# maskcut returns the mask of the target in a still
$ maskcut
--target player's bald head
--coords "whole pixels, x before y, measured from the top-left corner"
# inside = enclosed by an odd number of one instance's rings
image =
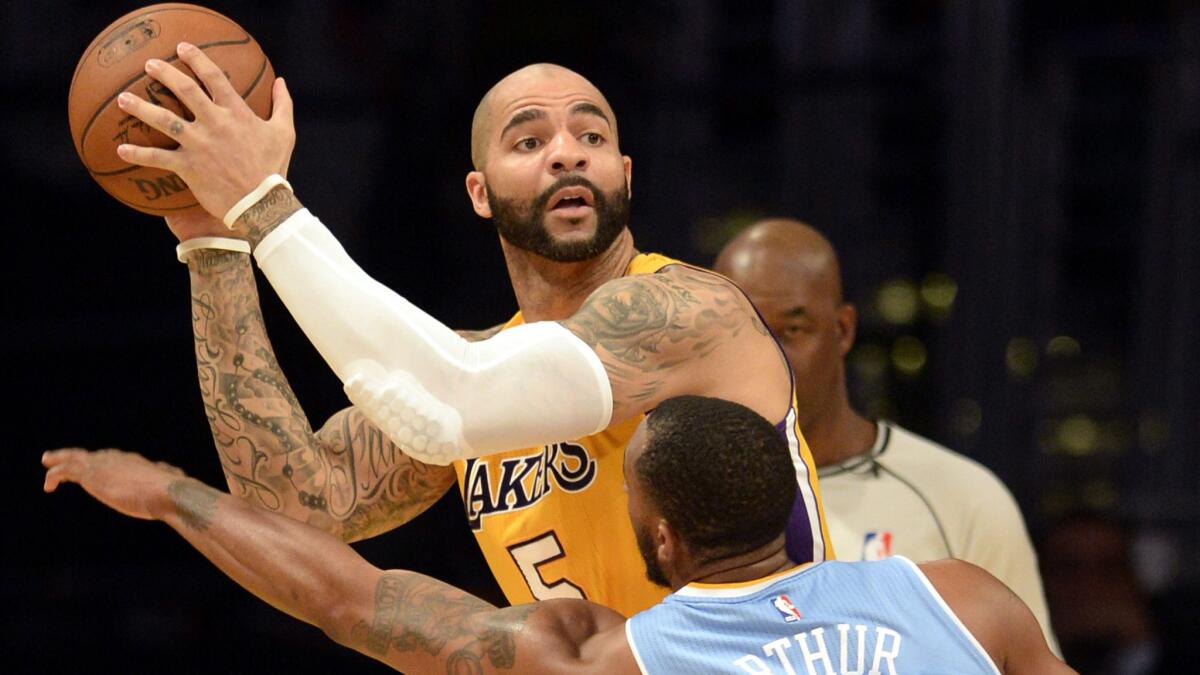
[[[718,256],[714,269],[740,283],[753,281],[756,285],[772,279],[775,284],[804,283],[815,292],[840,305],[843,300],[840,266],[833,246],[821,233],[801,221],[790,219],[767,219],[752,224],[727,244]]]
[[[538,63],[526,66],[508,75],[495,84],[481,99],[473,116],[471,134],[471,157],[475,170],[482,170],[486,160],[488,142],[501,114],[524,98],[580,93],[596,99],[596,103],[607,117],[616,141],[617,124],[615,115],[603,94],[588,80],[581,75],[565,67],[548,63]]]

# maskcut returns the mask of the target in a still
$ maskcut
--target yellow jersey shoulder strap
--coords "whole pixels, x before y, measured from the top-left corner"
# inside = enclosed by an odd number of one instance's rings
[[[630,262],[623,276],[655,273],[668,265],[685,264],[678,260],[656,253],[639,253]],[[518,310],[508,322],[504,324],[502,330],[524,324],[522,313]]]
[[[681,261],[656,253],[640,253],[632,259],[627,268],[624,276],[655,273],[668,265],[683,264]]]

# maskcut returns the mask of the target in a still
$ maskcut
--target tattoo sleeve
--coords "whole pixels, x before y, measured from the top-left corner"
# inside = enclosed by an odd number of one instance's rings
[[[280,368],[266,333],[249,257],[235,252],[204,250],[191,254],[192,316],[198,377],[206,415],[231,494],[258,506],[303,521],[351,541],[372,536],[410,520],[437,500],[455,480],[453,468],[426,465],[408,457],[353,407],[338,413],[315,434]]]
[[[704,357],[729,344],[748,328],[765,336],[769,333],[743,295],[727,281],[717,275],[686,267],[679,267],[666,272],[626,277],[605,283],[591,295],[576,314],[561,323],[596,351],[606,368],[614,390],[614,405],[619,398],[636,404],[658,401],[681,370],[703,361]]]
[[[373,617],[370,622],[362,621],[351,630],[353,646],[384,661],[429,664],[419,672],[442,671],[453,675],[482,673],[486,670],[505,670],[513,668],[517,655],[517,639],[529,616],[537,607],[536,603],[499,610],[473,596],[423,575],[405,572],[388,572],[381,576],[375,588]]]

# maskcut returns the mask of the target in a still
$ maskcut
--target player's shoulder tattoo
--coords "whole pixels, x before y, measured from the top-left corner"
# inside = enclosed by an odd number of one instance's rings
[[[747,327],[767,334],[753,308],[743,294],[729,281],[713,273],[683,265],[675,265],[659,273],[629,276],[607,282],[595,291],[575,314],[561,323],[593,348],[610,354],[623,364],[649,372],[673,368],[687,360],[705,356]]]

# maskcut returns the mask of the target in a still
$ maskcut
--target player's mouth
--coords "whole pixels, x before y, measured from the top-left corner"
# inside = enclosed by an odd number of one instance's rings
[[[594,196],[591,190],[583,186],[570,186],[555,192],[548,201],[548,211],[569,218],[583,217],[592,212],[594,204]]]

